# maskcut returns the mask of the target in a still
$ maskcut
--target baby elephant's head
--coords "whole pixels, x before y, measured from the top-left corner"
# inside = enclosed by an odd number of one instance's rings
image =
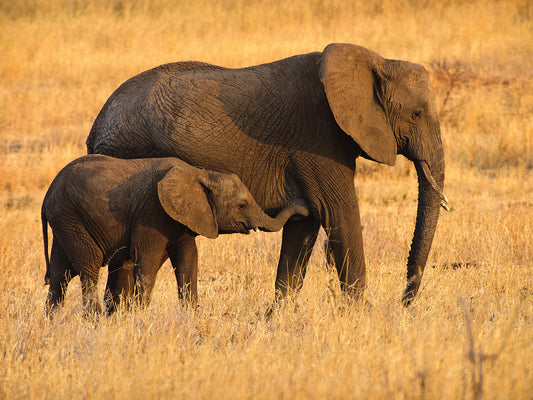
[[[226,174],[189,167],[190,168],[173,167],[158,184],[158,193],[160,201],[166,213],[177,221],[185,225],[194,232],[210,238],[216,238],[219,233],[249,233],[250,230],[279,231],[288,219],[294,215],[308,216],[308,211],[305,203],[292,205],[283,210],[274,218],[267,215],[256,202],[247,188],[235,174]]]
[[[235,174],[225,174],[210,172],[206,183],[211,189],[210,194],[212,198],[211,202],[220,233],[242,233],[247,234],[251,230],[256,230],[260,229],[270,231],[279,230],[273,219],[266,214],[257,203],[247,188]]]

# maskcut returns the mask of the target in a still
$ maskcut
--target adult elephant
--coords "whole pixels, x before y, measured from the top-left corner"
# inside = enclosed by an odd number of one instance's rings
[[[199,62],[185,62],[166,64],[144,72],[124,82],[109,98],[93,124],[87,143],[88,153],[100,153],[123,158],[176,156],[197,167],[237,174],[250,190],[259,205],[272,216],[298,198],[305,198],[310,207],[311,217],[288,222],[284,228],[275,286],[277,299],[301,287],[309,257],[321,225],[328,234],[330,254],[335,262],[342,289],[356,299],[362,295],[365,285],[365,263],[360,215],[354,185],[356,159],[360,156],[393,166],[397,154],[402,154],[414,163],[418,176],[418,209],[415,229],[407,265],[407,284],[402,301],[408,303],[417,293],[437,225],[440,206],[447,202],[442,190],[444,182],[444,158],[438,117],[427,73],[422,66],[404,61],[386,59],[365,48],[349,44],[330,44],[321,52],[299,55],[271,63],[239,69],[230,69]],[[197,259],[195,242],[187,244],[183,260]],[[113,290],[120,290],[120,283],[114,282]],[[182,270],[191,270],[190,262]]]

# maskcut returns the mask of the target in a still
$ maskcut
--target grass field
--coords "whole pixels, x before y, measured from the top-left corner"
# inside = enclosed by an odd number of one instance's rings
[[[533,399],[533,5],[530,0],[416,1],[339,0],[243,1],[0,0],[0,311],[0,399],[30,398],[349,399]],[[93,320],[82,318],[79,279],[71,281],[64,308],[52,322],[43,313],[47,287],[42,285],[45,271],[40,223],[40,204],[50,181],[67,162],[85,153],[85,140],[95,116],[114,89],[132,75],[162,63],[181,60],[199,60],[232,67],[251,65],[305,52],[320,51],[330,42],[348,42],[363,45],[385,56],[419,62],[428,69],[437,96],[447,165],[446,193],[452,204],[452,212],[442,214],[419,296],[411,307],[404,309],[399,302],[405,283],[405,266],[416,214],[416,174],[411,164],[400,158],[393,168],[359,160],[356,182],[364,227],[369,309],[345,308],[335,274],[326,269],[321,236],[314,251],[302,293],[289,301],[268,321],[262,315],[272,300],[280,234],[229,235],[215,240],[199,238],[199,310],[195,312],[178,305],[175,279],[168,263],[160,271],[151,307]],[[102,268],[101,283],[105,282],[106,270]]]

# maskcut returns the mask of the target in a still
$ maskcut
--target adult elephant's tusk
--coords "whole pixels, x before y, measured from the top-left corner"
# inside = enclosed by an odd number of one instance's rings
[[[441,199],[442,200],[441,205],[442,208],[447,211],[450,211],[448,199],[434,179],[428,165],[426,161],[421,161],[420,163],[423,171],[426,178],[433,188],[437,193]]]

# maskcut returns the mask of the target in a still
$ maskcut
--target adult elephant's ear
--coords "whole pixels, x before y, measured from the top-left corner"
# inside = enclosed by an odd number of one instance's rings
[[[381,56],[365,48],[348,44],[330,44],[325,49],[321,57],[319,69],[320,79],[323,83],[328,101],[336,121],[340,128],[352,138],[370,158],[378,162],[390,165],[394,165],[397,152],[396,139],[387,120],[384,109],[380,101],[380,93],[376,93],[376,88],[380,88],[382,83],[376,81],[381,79],[378,72],[385,61]]]
[[[218,236],[218,227],[206,188],[201,183],[198,174],[190,172],[196,170],[192,167],[186,168],[176,167],[172,167],[157,185],[159,200],[165,212],[173,219],[188,227],[192,231],[200,235],[213,239]]]

